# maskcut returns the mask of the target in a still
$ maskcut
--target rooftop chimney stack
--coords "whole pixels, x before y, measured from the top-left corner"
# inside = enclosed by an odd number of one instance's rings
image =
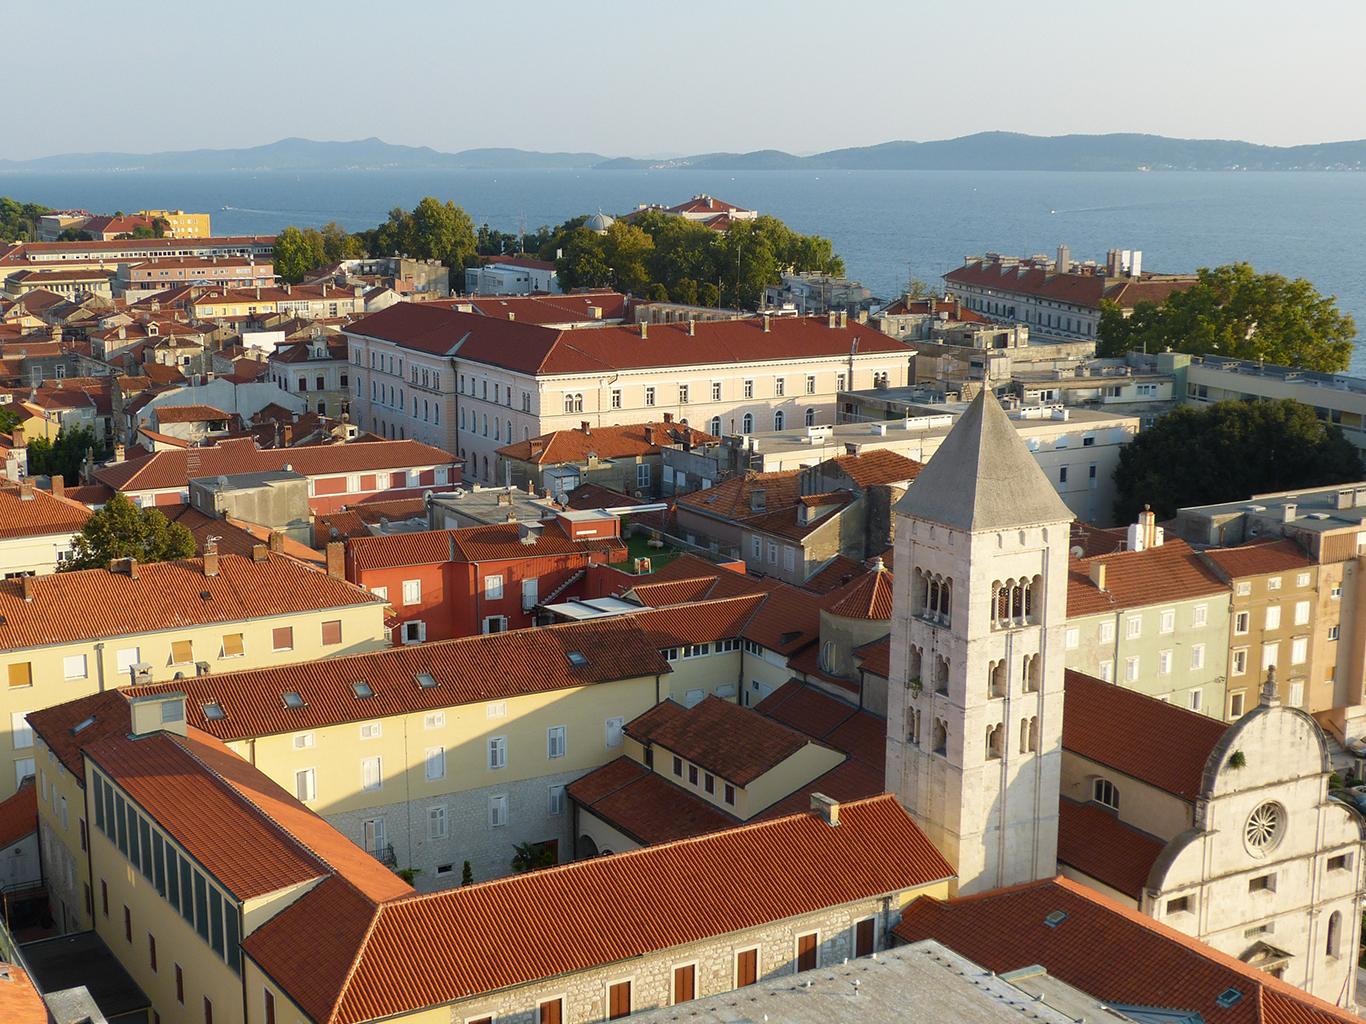
[[[219,575],[219,555],[216,537],[209,537],[206,541],[203,554],[203,573],[205,577],[215,577]]]
[[[252,561],[255,563],[264,563],[269,561],[269,547],[265,544],[254,544],[252,550]]]
[[[341,580],[345,578],[344,556],[345,546],[342,541],[333,541],[327,544],[326,553],[327,576]]]
[[[278,553],[282,553],[284,549],[284,534],[279,531],[271,531],[268,535],[268,546],[270,551]]]
[[[1090,578],[1100,591],[1104,592],[1106,589],[1106,567],[1104,563],[1098,561],[1092,563],[1089,568]]]
[[[34,577],[30,575],[24,575],[21,579],[23,601],[31,603],[34,599]]]
[[[839,816],[840,806],[839,802],[819,792],[811,794],[811,813],[817,816],[828,825],[833,827],[839,825]]]
[[[23,501],[30,501],[34,500],[35,490],[35,482],[31,479],[24,479],[19,485],[20,499]]]
[[[648,335],[648,323],[643,321],[639,324],[640,330],[640,336],[642,340],[647,339]]]

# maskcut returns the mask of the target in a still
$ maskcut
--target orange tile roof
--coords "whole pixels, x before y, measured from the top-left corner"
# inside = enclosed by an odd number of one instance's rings
[[[129,706],[122,692],[113,689],[28,713],[27,718],[30,726],[77,779],[84,781],[85,769],[82,751],[84,747],[111,736],[127,734],[131,728],[131,718]]]
[[[646,607],[657,608],[703,600],[715,584],[716,576],[708,576],[696,578],[658,581],[637,584],[628,591]]]
[[[658,648],[664,648],[695,644],[701,644],[739,637],[768,598],[761,594],[715,600],[711,600],[659,609],[648,609],[628,614]]]
[[[1355,1016],[1066,878],[1061,877],[946,901],[923,896],[908,907],[893,932],[907,943],[933,938],[986,969],[999,973],[1037,964],[1062,981],[1106,1003],[1178,1008],[1200,1014],[1206,1024],[1319,1024],[1359,1021]],[[1242,998],[1225,1008],[1215,1000],[1230,987],[1242,993]],[[1051,928],[1045,920],[1059,911],[1067,916]]]
[[[687,443],[695,446],[720,444],[720,439],[695,428],[676,423],[646,423],[591,427],[587,433],[582,428],[559,430],[500,448],[497,452],[507,458],[541,465],[584,461],[590,453],[602,459],[658,455],[662,446]]]
[[[353,563],[362,571],[388,567],[442,563],[449,561],[476,562],[617,551],[625,550],[625,541],[607,538],[574,541],[566,537],[558,522],[541,520],[543,531],[533,544],[522,544],[517,522],[468,527],[451,530],[422,531],[377,537],[355,537],[349,543]]]
[[[861,659],[860,667],[863,671],[886,679],[890,677],[890,635],[872,643],[859,648],[854,651],[855,655]]]
[[[25,601],[23,585],[17,580],[0,582],[0,648],[11,650],[97,638],[130,636],[173,628],[232,622],[373,603],[380,600],[360,588],[297,564],[292,560],[272,553],[264,563],[233,555],[220,556],[218,576],[204,577],[201,559],[138,565],[138,579],[103,569],[64,572],[28,580],[33,600]]]
[[[1062,739],[1064,749],[1189,801],[1201,796],[1206,762],[1228,727],[1219,720],[1068,669],[1065,675],[1065,709]]]
[[[18,966],[6,965],[5,969],[9,976],[8,980],[0,980],[0,1018],[8,1024],[48,1024],[50,1018],[47,1005],[26,972]]]
[[[1124,824],[1113,814],[1094,804],[1083,804],[1064,798],[1060,802],[1057,860],[1139,901],[1153,865],[1167,845],[1149,835]]]
[[[58,498],[47,492],[35,490],[30,499],[23,499],[16,488],[0,487],[0,538],[79,533],[91,514],[90,510],[79,503],[67,498]]]
[[[14,845],[38,829],[37,786],[30,780],[12,796],[0,803],[0,849]]]
[[[765,511],[795,506],[800,496],[800,470],[785,470],[765,473],[751,473],[725,481],[712,488],[683,495],[678,498],[677,505],[723,519],[743,519],[758,514],[752,507],[752,492],[759,489],[765,492]]]
[[[752,711],[715,696],[709,696],[695,706],[661,720],[653,717],[646,728],[636,719],[630,734],[642,742],[660,746],[740,787],[745,787],[814,741],[807,736]]]
[[[184,488],[190,478],[282,470],[287,463],[297,472],[306,476],[333,475],[434,466],[452,466],[455,458],[440,450],[411,440],[379,441],[321,446],[260,450],[252,439],[244,438],[184,451],[162,451],[138,460],[108,464],[94,473],[98,481],[125,492]]]
[[[847,618],[882,621],[891,619],[893,604],[893,573],[885,568],[856,579],[827,595],[822,605],[830,614]]]
[[[1206,549],[1202,554],[1205,559],[1231,578],[1239,578],[1288,571],[1307,569],[1317,565],[1315,561],[1306,556],[1302,548],[1293,540],[1284,539],[1273,541],[1246,544],[1238,547]]]
[[[862,562],[844,555],[837,555],[820,570],[805,580],[801,587],[825,595],[843,586],[851,580],[870,571]]]
[[[805,814],[423,896],[392,900],[371,909],[330,882],[307,894],[244,940],[243,949],[318,1024],[356,1024],[620,961],[848,903],[928,885],[952,877],[952,870],[892,796],[842,805],[838,828]],[[724,886],[688,884],[687,879],[727,879]]]
[[[567,786],[569,795],[592,812],[642,845],[649,846],[685,839],[735,827],[739,821],[697,796],[678,787],[663,777],[626,757],[622,757]]]
[[[1054,301],[1098,308],[1101,298],[1117,302],[1122,308],[1131,309],[1138,301],[1149,301],[1159,305],[1172,291],[1184,291],[1195,283],[1194,276],[1179,280],[1147,280],[1133,282],[1127,277],[1108,277],[1095,274],[1051,273],[1041,268],[1010,267],[992,261],[978,260],[943,275],[945,281],[990,288],[996,291],[1023,293]]]
[[[666,674],[670,668],[655,646],[629,617],[616,617],[436,642],[268,668],[194,677],[124,690],[129,696],[177,691],[186,693],[187,722],[227,741],[544,692],[608,681]],[[287,709],[281,695],[289,690],[300,694],[306,706]],[[218,703],[225,717],[207,721],[202,710],[205,703]],[[362,680],[369,683],[374,696],[358,700],[351,685]],[[429,673],[438,685],[423,689],[416,678],[419,673]],[[568,652],[583,653],[588,663],[578,667],[569,662]]]
[[[1142,551],[1126,551],[1083,559],[1069,557],[1068,594],[1067,615],[1074,617],[1103,612],[1228,593],[1228,588],[1183,540],[1170,539],[1160,546]],[[1102,563],[1106,568],[1106,589],[1102,592],[1090,578],[1090,566]]]
[[[867,711],[860,711],[822,737],[825,743],[847,754],[852,758],[863,762],[881,773],[885,769],[887,721]]]
[[[746,516],[737,517],[737,521],[753,530],[801,541],[811,534],[837,521],[831,513],[851,504],[858,498],[850,491],[837,491],[826,494],[799,498],[795,504],[779,509],[772,508]],[[799,506],[813,504],[812,497],[823,499],[817,503],[826,511],[824,515],[802,522],[798,512]]]
[[[761,812],[753,820],[766,821],[809,810],[812,794],[820,793],[842,803],[879,796],[885,792],[884,771],[881,766],[874,766],[851,758]]]
[[[820,597],[809,592],[774,580],[756,581],[769,592],[769,596],[742,633],[744,638],[777,653],[790,656],[819,639],[820,623]]]
[[[156,415],[159,423],[192,423],[232,419],[231,415],[211,405],[172,405],[156,407]]]
[[[817,739],[824,737],[856,714],[856,708],[827,694],[816,688],[791,680],[765,698],[753,709],[781,723]]]
[[[835,457],[832,461],[862,488],[874,486],[905,483],[915,479],[925,464],[888,449],[877,449],[858,453]]]

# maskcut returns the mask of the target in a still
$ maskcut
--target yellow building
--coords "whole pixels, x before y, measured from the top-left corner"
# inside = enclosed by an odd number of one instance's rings
[[[208,238],[212,236],[209,214],[188,214],[181,210],[172,211],[164,210],[142,210],[137,215],[149,221],[159,218],[167,222],[166,237],[181,239],[194,238]]]
[[[115,570],[96,569],[0,581],[0,750],[7,750],[12,768],[0,774],[0,799],[10,796],[38,767],[25,717],[31,712],[122,685],[317,659],[339,654],[375,650],[388,645],[383,622],[384,602],[363,590],[260,547],[253,558],[211,553],[200,559],[141,565],[129,559],[114,563]]]

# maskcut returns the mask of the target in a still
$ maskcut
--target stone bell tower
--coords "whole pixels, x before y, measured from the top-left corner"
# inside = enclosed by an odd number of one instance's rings
[[[1068,542],[1073,513],[1063,503],[992,393],[980,393],[896,506],[895,581],[888,707],[887,785],[958,872],[960,893],[966,894],[1053,876],[1056,869],[1063,699]]]

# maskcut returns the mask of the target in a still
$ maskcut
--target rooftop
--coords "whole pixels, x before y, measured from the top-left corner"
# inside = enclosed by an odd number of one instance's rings
[[[1302,548],[1293,540],[1280,540],[1249,543],[1238,547],[1206,549],[1202,556],[1232,578],[1237,578],[1308,569],[1317,564],[1314,560],[1306,556]]]
[[[1067,611],[1073,617],[1163,603],[1184,601],[1206,596],[1226,595],[1229,589],[1183,540],[1169,538],[1163,544],[1140,551],[1124,551],[1082,559],[1069,557]],[[1092,575],[1095,566],[1105,566],[1104,590],[1095,582]]]
[[[697,446],[719,444],[721,439],[681,423],[648,423],[591,427],[586,423],[578,429],[559,430],[500,448],[497,453],[507,458],[542,465],[585,461],[591,453],[603,460],[659,454],[660,447],[687,444]]]
[[[737,826],[738,820],[632,759],[623,756],[579,779],[566,788],[570,797],[641,845],[651,846],[707,834]]]
[[[442,563],[449,561],[474,562],[624,550],[625,542],[616,537],[569,540],[557,520],[536,520],[469,527],[453,530],[420,531],[377,537],[355,537],[350,542],[350,553],[356,568],[363,571],[396,566]],[[541,530],[531,543],[522,543],[522,532],[529,524]]]
[[[893,575],[890,570],[883,568],[880,562],[875,570],[853,580],[826,596],[822,607],[831,614],[842,617],[878,621],[891,619],[893,607]]]
[[[1060,803],[1058,842],[1058,862],[1069,866],[1138,901],[1154,864],[1167,845],[1157,839],[1121,822],[1114,813],[1095,804],[1079,803],[1063,798]]]
[[[35,490],[26,498],[19,488],[0,487],[0,538],[7,538],[79,533],[91,514],[88,508],[71,499],[54,497],[51,493]]]

